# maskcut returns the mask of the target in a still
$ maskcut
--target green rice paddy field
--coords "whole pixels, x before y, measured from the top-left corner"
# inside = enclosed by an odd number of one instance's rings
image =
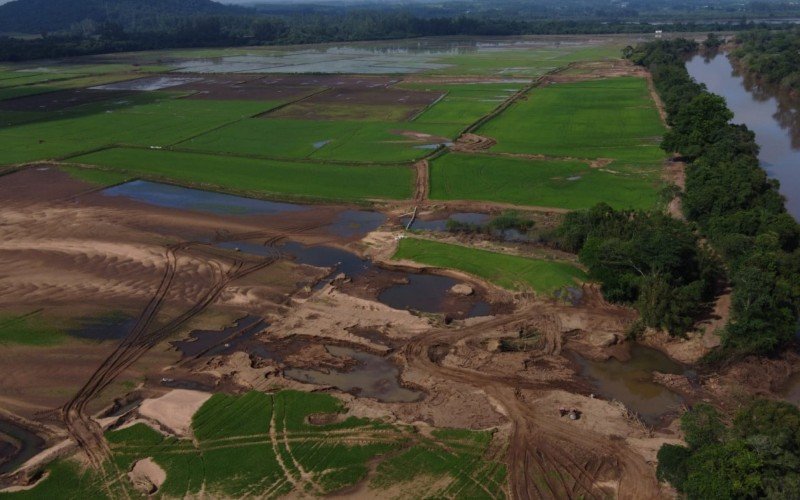
[[[508,153],[523,153],[576,158],[609,158],[625,162],[656,163],[663,160],[664,154],[658,146],[665,129],[649,94],[646,79],[637,77],[618,77],[601,80],[557,84],[535,89],[529,93],[528,98],[517,102],[502,114],[479,129],[478,133],[494,138],[498,142],[492,151]]]
[[[487,200],[495,202],[575,210],[588,208],[600,202],[605,202],[616,208],[650,208],[656,203],[660,184],[659,167],[645,166],[635,167],[615,162],[603,168],[590,167],[588,163],[575,160],[535,160],[484,155],[449,154],[436,159],[432,162],[430,170],[430,195],[433,200]]]
[[[560,157],[554,162],[447,153],[441,149],[543,74],[570,63],[618,57],[622,41],[610,38],[606,42],[526,40],[512,43],[491,40],[479,45],[469,40],[433,41],[411,44],[408,49],[365,44],[324,48],[310,57],[305,48],[285,48],[185,50],[108,56],[102,64],[91,58],[45,66],[8,65],[0,69],[0,166],[47,160],[60,160],[120,170],[126,174],[249,192],[254,195],[337,200],[408,199],[412,197],[413,162],[434,155],[430,181],[432,198],[486,201],[568,209],[584,208],[602,200],[615,206],[640,208],[655,205],[661,154],[656,143],[663,129],[642,78],[617,78],[534,88],[525,97],[485,124],[476,132],[498,140],[492,152]],[[245,62],[249,71],[272,73],[275,66],[299,72],[289,77],[297,88],[307,89],[293,97],[244,100],[221,96],[193,97],[194,87],[116,93],[84,101],[83,88],[151,75],[198,78],[204,85],[220,72],[241,71]],[[353,93],[337,103],[341,88],[314,76],[327,71],[364,72],[378,79],[391,74],[387,89],[399,95],[410,94],[391,105],[364,86],[344,91]],[[584,159],[609,158],[615,161],[604,169],[590,169],[585,162],[560,158]],[[83,93],[53,106],[52,99],[72,90]],[[261,77],[255,74],[246,77],[251,83]]]
[[[207,188],[212,188],[267,197],[271,196],[352,201],[371,198],[402,199],[411,197],[413,178],[413,170],[405,166],[366,166],[284,161],[223,156],[149,149],[112,148],[76,157],[70,161],[86,164],[98,165],[122,172],[132,177],[139,176],[156,180],[164,180]]]
[[[531,290],[542,293],[550,293],[569,285],[574,285],[577,281],[586,279],[585,272],[568,263],[510,255],[456,245],[447,244],[418,238],[402,238],[393,258],[410,260],[432,266],[457,269],[482,278],[499,286],[511,290]]]

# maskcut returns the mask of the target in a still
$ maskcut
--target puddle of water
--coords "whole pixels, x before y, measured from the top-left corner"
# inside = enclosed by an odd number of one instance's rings
[[[361,236],[373,231],[382,225],[387,219],[386,215],[378,212],[359,210],[345,210],[337,215],[336,219],[327,227],[328,231],[338,236],[347,238]]]
[[[571,181],[576,181],[582,178],[581,176],[570,176],[569,178],[568,176],[566,180]]]
[[[417,217],[411,227],[413,229],[433,231],[442,232],[447,230],[447,220],[453,220],[459,222],[480,225],[487,224],[491,219],[491,215],[479,213],[459,212],[461,213],[455,213],[444,219],[424,220]],[[411,217],[404,217],[401,220],[404,225],[408,223]]]
[[[27,429],[5,420],[0,420],[0,474],[8,473],[13,471],[44,449],[45,441],[40,437]]]
[[[406,310],[413,310],[431,313],[438,313],[443,311],[446,298],[453,298],[449,291],[454,286],[460,282],[452,278],[435,275],[407,274],[408,283],[392,285],[381,292],[378,296],[378,301],[395,309]],[[475,304],[467,313],[467,317],[488,315],[492,307],[487,303],[482,301]]]
[[[475,304],[470,310],[467,315],[468,318],[477,317],[488,316],[492,314],[491,308],[491,304],[484,301],[480,301]]]
[[[250,315],[236,321],[235,325],[219,330],[195,330],[189,334],[189,339],[171,342],[171,345],[180,351],[184,357],[193,357],[201,355],[211,356],[231,353],[237,349],[238,345],[250,338],[251,336],[267,327],[267,324],[261,317]]]
[[[463,223],[481,226],[488,224],[492,219],[491,215],[479,213],[454,213],[450,217],[443,219],[424,220],[416,218],[410,229],[431,231],[436,232],[447,232],[447,222],[451,220]],[[494,230],[492,235],[508,242],[530,242],[536,239],[516,229],[507,229],[505,230]],[[401,219],[401,223],[406,225],[411,217],[405,217]]]
[[[119,196],[162,207],[199,211],[220,215],[270,215],[308,210],[309,207],[288,203],[267,201],[220,193],[140,180],[136,180],[105,189],[101,192],[107,196]]]
[[[402,387],[399,382],[400,370],[386,358],[344,347],[330,346],[324,346],[333,355],[339,357],[348,357],[357,361],[358,365],[347,372],[342,372],[331,370],[327,372],[303,369],[289,369],[284,372],[285,376],[302,382],[335,387],[340,390],[347,392],[355,392],[361,396],[375,398],[384,402],[412,402],[419,401],[425,395],[421,392]]]
[[[359,276],[369,270],[372,266],[372,261],[361,259],[358,255],[338,248],[325,246],[306,246],[296,242],[288,242],[276,248],[283,252],[295,257],[295,262],[318,267],[333,268],[332,275],[334,276],[339,273],[343,273],[352,278]]]
[[[126,336],[136,324],[138,319],[124,314],[110,314],[110,315],[81,319],[77,327],[69,329],[66,333],[72,336],[80,338],[98,341],[117,340]]]
[[[202,80],[201,78],[179,77],[150,77],[96,86],[90,88],[96,90],[113,90],[118,91],[122,90],[137,91],[154,91],[186,84]]]
[[[671,374],[688,374],[685,368],[654,349],[634,345],[631,349],[631,360],[624,362],[613,359],[601,362],[588,360],[576,354],[572,355],[581,368],[581,375],[589,379],[596,388],[596,393],[604,398],[618,400],[640,415],[645,422],[651,425],[657,424],[659,420],[664,414],[677,409],[683,403],[683,399],[663,386],[652,381],[653,371]]]
[[[314,142],[313,145],[314,149],[319,149],[323,147],[332,142],[332,140],[326,140],[322,141]]]

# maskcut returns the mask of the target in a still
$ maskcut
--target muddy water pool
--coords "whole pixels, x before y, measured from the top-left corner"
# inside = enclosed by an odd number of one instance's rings
[[[407,309],[430,313],[437,313],[445,310],[445,301],[454,296],[449,290],[461,281],[444,276],[419,274],[410,274],[406,276],[408,283],[398,283],[383,290],[378,296],[378,301],[395,309]],[[465,312],[464,316],[469,317],[484,316],[491,313],[491,305],[484,301],[478,301]]]
[[[629,409],[638,413],[645,422],[651,425],[657,424],[665,414],[679,410],[683,402],[683,398],[661,385],[653,382],[653,372],[657,371],[662,373],[692,375],[685,367],[671,360],[659,351],[635,344],[631,349],[631,359],[624,363],[612,358],[606,361],[592,361],[573,353],[572,358],[579,364],[581,375],[589,380],[596,390],[596,394],[604,398],[620,401]]]
[[[424,393],[403,387],[399,382],[400,370],[389,360],[379,356],[344,347],[332,346],[325,346],[328,352],[335,356],[351,358],[358,364],[348,371],[327,370],[289,369],[284,372],[285,376],[301,382],[332,386],[345,392],[352,392],[364,397],[374,398],[384,402],[411,402],[418,401],[423,398]]]

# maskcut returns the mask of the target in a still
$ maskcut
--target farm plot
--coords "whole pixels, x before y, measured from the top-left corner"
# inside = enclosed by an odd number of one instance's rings
[[[457,269],[482,278],[499,286],[512,290],[531,289],[540,293],[551,293],[566,286],[577,284],[575,280],[586,280],[585,272],[568,263],[510,255],[416,238],[404,238],[400,242],[393,259],[404,259],[435,267]]]
[[[162,94],[157,101],[139,105],[114,102],[105,107],[95,107],[85,113],[44,121],[8,127],[0,129],[0,163],[7,164],[62,157],[111,145],[120,144],[163,147],[167,146],[217,127],[260,113],[279,104],[275,102],[223,101],[194,101],[183,99],[174,99]]]
[[[493,151],[511,153],[524,153],[577,158],[607,158],[628,162],[661,162],[665,156],[658,146],[664,127],[648,91],[646,79],[636,77],[620,77],[603,80],[553,85],[532,90],[525,100],[517,102],[505,112],[479,129],[479,134],[491,137],[498,142]]]
[[[338,119],[348,120],[403,121],[413,117],[442,96],[441,92],[391,88],[334,88],[316,95],[300,103],[285,107],[269,116],[312,120],[319,119],[323,120]]]
[[[430,198],[442,200],[475,200],[574,210],[589,208],[602,201],[616,208],[650,208],[658,202],[658,194],[661,184],[658,164],[635,167],[614,163],[601,167],[591,167],[585,162],[573,160],[534,160],[486,155],[469,155],[453,153],[436,159],[430,165]]]
[[[446,93],[443,98],[414,119],[414,123],[421,124],[452,124],[465,128],[491,112],[522,88],[522,83],[497,83],[483,84],[452,84],[446,85],[424,84],[409,84],[409,88],[418,88],[433,91],[440,91]]]
[[[171,181],[263,196],[336,200],[387,199],[401,199],[410,197],[413,183],[413,170],[405,166],[384,166],[376,167],[252,159],[148,149],[113,148],[73,158],[73,162],[109,167],[130,175]]]
[[[369,461],[378,460],[378,475],[367,485],[373,495],[380,496],[390,493],[385,489],[417,479],[410,472],[418,470],[435,485],[428,492],[438,497],[458,492],[473,498],[495,498],[504,496],[505,466],[492,460],[483,460],[492,437],[488,432],[444,429],[433,431],[430,438],[420,436],[413,427],[401,427],[372,420],[350,417],[337,422],[319,425],[308,423],[309,415],[334,415],[346,411],[341,402],[330,395],[284,391],[274,394],[251,392],[241,396],[213,395],[194,415],[192,424],[195,440],[167,437],[142,424],[107,433],[113,456],[104,479],[90,471],[82,472],[74,462],[61,461],[51,467],[49,476],[33,489],[10,494],[8,498],[42,498],[57,491],[60,497],[84,496],[89,492],[98,497],[137,495],[127,476],[116,471],[130,471],[139,460],[149,458],[167,474],[158,494],[175,498],[191,496],[276,498],[292,494],[323,495],[356,485],[367,477]]]
[[[245,120],[193,138],[177,145],[179,148],[212,153],[224,153],[260,156],[270,158],[309,159],[374,163],[379,162],[399,162],[410,161],[427,155],[440,144],[451,141],[458,132],[458,128],[450,125],[359,121],[319,121],[257,118]]]

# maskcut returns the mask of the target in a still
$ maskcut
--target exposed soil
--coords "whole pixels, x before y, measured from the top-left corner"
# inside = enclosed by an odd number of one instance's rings
[[[496,140],[491,138],[482,136],[472,133],[465,133],[459,137],[451,148],[453,151],[464,152],[475,152],[488,150],[496,144]]]
[[[212,396],[208,393],[181,389],[175,389],[160,397],[153,399],[145,399],[138,408],[138,414],[145,418],[152,420],[175,435],[184,436],[190,435],[192,418],[199,408]]]
[[[399,80],[380,77],[358,77],[327,75],[274,75],[266,76],[231,74],[229,75],[205,75],[198,81],[170,88],[170,90],[188,91],[193,92],[189,99],[232,100],[272,100],[291,101],[327,89],[336,89],[356,95],[364,91],[369,95],[384,91]]]

